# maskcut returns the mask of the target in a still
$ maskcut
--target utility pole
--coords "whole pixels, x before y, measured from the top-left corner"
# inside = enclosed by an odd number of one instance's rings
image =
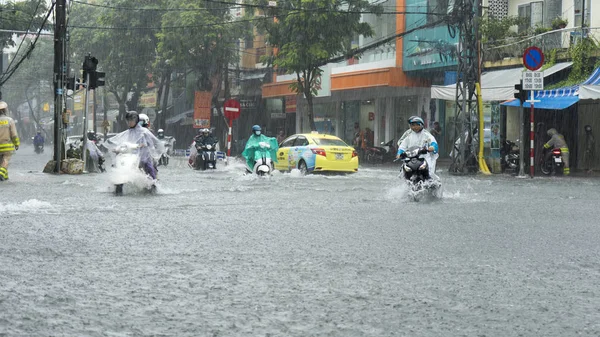
[[[62,159],[62,123],[64,95],[64,90],[66,71],[65,57],[66,41],[66,0],[56,0],[55,7],[55,13],[56,19],[54,39],[54,76],[53,80],[54,88],[54,154],[53,159],[55,163],[54,173],[59,173]]]
[[[477,172],[477,155],[474,137],[474,128],[480,123],[474,123],[479,119],[478,95],[476,89],[476,84],[479,80],[480,59],[478,53],[480,40],[479,35],[478,23],[481,16],[481,5],[480,0],[456,0],[451,10],[449,26],[459,35],[457,78],[455,101],[455,117],[454,130],[455,140],[452,146],[460,139],[459,148],[454,150],[453,162],[450,167],[450,174],[463,174]],[[478,137],[483,137],[483,130],[479,130]]]

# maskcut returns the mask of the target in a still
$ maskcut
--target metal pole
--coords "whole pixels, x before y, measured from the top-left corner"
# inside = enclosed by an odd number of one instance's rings
[[[227,157],[230,157],[231,155],[231,147],[232,129],[232,124],[233,120],[231,119],[229,119],[228,131],[227,142]]]
[[[89,103],[89,90],[90,78],[90,74],[88,71],[86,74],[86,86],[85,105],[83,115],[83,132],[82,149],[83,171],[84,173],[88,173],[86,171],[86,154],[87,132],[87,119]]]
[[[520,105],[519,122],[520,120],[519,135],[520,133],[519,140],[519,172],[518,176],[521,177],[525,176],[524,171],[524,146],[525,142],[523,141],[524,135],[524,122],[525,124],[524,115],[524,102],[521,102]]]
[[[66,13],[66,0],[56,0],[55,7],[56,22],[54,38],[55,38],[54,47],[54,133],[54,154],[53,159],[55,163],[54,173],[59,173],[62,156],[62,137],[61,135],[62,123],[64,84],[64,78],[66,70],[66,66],[64,62],[64,53]]]
[[[96,133],[98,132],[97,127],[97,105],[96,92],[97,88],[96,87],[93,91],[93,114],[92,112],[93,118],[93,127],[94,133]]]
[[[531,104],[530,113],[530,177],[532,178],[534,177],[535,163],[535,144],[534,139],[535,141],[534,130],[534,92],[532,89],[530,92],[530,101],[531,99],[530,106]]]

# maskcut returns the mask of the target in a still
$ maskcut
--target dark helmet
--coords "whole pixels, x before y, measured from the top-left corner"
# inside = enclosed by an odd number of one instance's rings
[[[133,120],[137,123],[135,124],[139,123],[139,116],[137,112],[135,111],[130,111],[126,113],[125,119],[128,121]]]
[[[591,125],[585,125],[584,130],[587,132],[591,132],[592,130],[592,129]]]
[[[254,125],[253,127],[252,125],[252,130],[253,132],[257,131],[261,131],[261,127],[258,125]]]
[[[88,130],[87,136],[88,140],[95,141],[97,141],[96,133],[94,131],[90,130],[89,132]]]

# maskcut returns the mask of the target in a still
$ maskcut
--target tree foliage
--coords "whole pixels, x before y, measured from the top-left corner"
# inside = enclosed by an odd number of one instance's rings
[[[24,1],[0,3],[0,27],[3,31],[0,34],[0,43],[2,48],[9,46],[14,46],[13,33],[7,32],[11,30],[20,31],[27,31],[34,32],[38,30],[43,22],[44,16],[48,9],[45,1],[33,0]]]
[[[304,94],[307,100],[310,129],[316,130],[314,119],[312,99],[317,90],[316,86],[322,71],[320,67],[325,64],[331,57],[343,55],[350,51],[352,38],[359,35],[369,37],[374,33],[369,24],[361,21],[361,12],[367,11],[381,14],[382,8],[377,5],[371,5],[368,1],[358,0],[341,1],[337,0],[284,0],[277,2],[277,6],[266,10],[266,17],[262,20],[257,20],[257,26],[261,32],[265,32],[267,42],[272,46],[278,49],[276,55],[263,59],[286,73],[296,74],[296,82],[289,87],[295,92]],[[255,0],[255,4],[267,7],[267,0]]]

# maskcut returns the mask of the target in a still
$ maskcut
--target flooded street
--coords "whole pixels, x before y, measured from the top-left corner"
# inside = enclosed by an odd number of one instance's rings
[[[599,178],[547,177],[520,180],[511,176],[452,176],[440,171],[444,189],[441,201],[412,202],[392,167],[362,167],[357,174],[344,176],[301,175],[297,172],[278,174],[265,179],[245,175],[241,164],[222,165],[214,172],[191,171],[182,158],[174,158],[167,168],[160,167],[158,195],[150,195],[129,189],[122,198],[114,195],[106,174],[52,175],[40,173],[51,152],[38,156],[25,146],[12,158],[9,181],[1,183],[0,222],[0,336],[575,336],[597,336],[600,332],[600,293],[598,289],[600,243],[600,182]]]

